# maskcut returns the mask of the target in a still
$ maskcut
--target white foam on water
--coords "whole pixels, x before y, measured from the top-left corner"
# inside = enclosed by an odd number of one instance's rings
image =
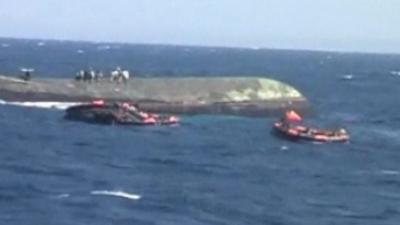
[[[55,197],[61,199],[63,198],[67,198],[70,197],[70,194],[66,193],[62,194],[60,194]]]
[[[376,134],[386,138],[390,138],[396,140],[398,140],[400,137],[400,130],[387,128],[376,128],[371,131]]]
[[[380,173],[384,175],[400,175],[400,171],[392,170],[380,170]]]
[[[2,43],[1,46],[1,47],[6,48],[8,48],[10,45],[6,43]]]
[[[83,54],[84,52],[84,51],[80,49],[78,50],[77,51],[78,54]]]
[[[354,211],[347,209],[335,208],[331,210],[328,211],[334,215],[345,217],[358,217],[362,216],[362,215]]]
[[[93,190],[95,191],[91,191],[90,194],[95,195],[99,195],[112,196],[124,198],[132,200],[138,200],[142,197],[139,195],[133,194],[122,191],[118,191],[112,190],[113,191],[105,190]]]
[[[280,150],[285,151],[289,150],[289,147],[285,145],[284,145],[280,147]]]
[[[382,197],[392,199],[396,199],[396,200],[400,199],[400,194],[395,192],[380,191],[382,192],[378,192],[377,194]]]
[[[69,107],[81,104],[83,103],[77,102],[9,102],[1,100],[0,99],[0,104],[5,105],[11,105],[25,107],[29,107],[40,108],[51,109],[64,110],[68,108]]]
[[[391,71],[390,74],[396,76],[400,76],[400,71]]]
[[[394,170],[380,169],[382,170],[360,170],[354,173],[357,175],[362,175],[360,176],[369,175],[367,176],[371,175],[378,176],[382,175],[389,176],[396,176],[400,175],[400,171]]]
[[[97,45],[97,50],[110,50],[111,48],[111,46],[109,45],[99,45],[98,47]]]
[[[346,74],[342,76],[341,79],[346,80],[350,80],[354,79],[354,75],[352,74]]]

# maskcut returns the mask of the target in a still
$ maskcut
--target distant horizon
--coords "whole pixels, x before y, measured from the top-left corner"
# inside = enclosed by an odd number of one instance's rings
[[[104,0],[73,0],[65,1],[43,0],[13,0],[3,4],[0,8],[0,28],[0,36],[30,39],[62,40],[119,43],[137,43],[171,45],[212,46],[239,48],[259,48],[371,53],[400,53],[400,32],[398,28],[400,0],[351,0],[320,1],[310,0],[217,0],[188,1],[184,0],[120,0],[116,1]]]
[[[351,54],[366,54],[389,55],[400,55],[400,52],[384,52],[364,51],[350,50],[342,49],[344,50],[332,49],[316,49],[298,48],[270,47],[248,46],[236,46],[212,45],[190,44],[186,44],[164,43],[137,42],[121,41],[102,41],[71,39],[44,38],[36,37],[32,38],[28,37],[18,37],[4,36],[0,36],[0,41],[5,39],[16,40],[39,41],[64,42],[78,43],[103,44],[137,45],[160,46],[171,46],[182,47],[205,48],[216,48],[239,49],[254,50],[254,51],[258,50],[295,51],[319,52]],[[8,44],[0,42],[0,48],[2,44]]]

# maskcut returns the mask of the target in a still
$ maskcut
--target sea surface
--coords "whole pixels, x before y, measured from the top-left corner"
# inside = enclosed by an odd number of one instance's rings
[[[187,46],[134,45],[124,44],[6,39],[0,39],[0,74],[17,76],[20,68],[35,68],[34,77],[73,77],[78,70],[90,68],[106,72],[118,66],[130,70],[138,77],[202,76],[259,76],[277,79],[294,85],[310,100],[315,114],[304,119],[310,124],[321,127],[344,127],[351,133],[351,142],[344,144],[321,144],[287,141],[271,135],[271,127],[276,118],[256,118],[206,115],[182,116],[182,123],[177,126],[136,127],[95,125],[63,120],[64,111],[5,105],[0,105],[0,224],[65,225],[153,224],[166,225],[266,225],[396,225],[400,224],[400,55],[386,55],[258,49],[210,48]]]

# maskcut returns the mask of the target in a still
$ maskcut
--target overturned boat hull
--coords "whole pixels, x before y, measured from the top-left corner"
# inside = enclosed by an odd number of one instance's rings
[[[135,78],[125,83],[117,83],[106,80],[101,80],[97,82],[86,82],[63,79],[40,79],[28,81],[0,75],[0,100],[16,102],[85,102],[97,99],[103,99],[107,101],[133,101],[139,104],[141,109],[151,112],[160,113],[197,114],[227,114],[232,115],[255,116],[278,115],[289,108],[294,109],[302,113],[310,112],[310,107],[306,98],[297,90],[291,86],[275,80],[253,77],[248,78],[238,77],[194,78]]]

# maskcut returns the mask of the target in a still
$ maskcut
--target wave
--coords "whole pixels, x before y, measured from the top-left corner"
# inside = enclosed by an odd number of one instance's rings
[[[101,195],[112,196],[124,198],[132,200],[137,200],[141,199],[141,197],[140,195],[132,194],[126,192],[120,191],[98,190],[93,190],[95,191],[91,191],[90,194],[95,195]]]
[[[390,74],[394,76],[400,76],[400,71],[391,71]]]
[[[379,174],[388,175],[400,175],[400,171],[394,170],[383,170],[379,171],[381,173]]]
[[[382,192],[378,192],[377,195],[384,198],[395,200],[400,200],[400,194],[396,192],[380,191]]]
[[[355,172],[356,175],[369,176],[396,176],[400,175],[400,171],[396,170],[382,169],[378,170],[360,170]]]
[[[49,109],[64,110],[68,108],[69,107],[81,104],[83,103],[77,102],[9,102],[1,100],[0,101],[0,105],[11,105],[16,106],[27,107],[42,108]]]
[[[290,149],[288,146],[284,145],[282,146],[280,146],[280,150],[282,151],[286,151]]]
[[[98,47],[97,45],[97,50],[110,50],[112,47],[109,45],[99,45]]]
[[[98,195],[111,196],[124,198],[132,200],[137,200],[141,199],[141,196],[139,195],[128,193],[123,191],[109,190],[92,190],[94,191],[90,191],[90,195]],[[72,197],[76,195],[81,195],[76,193],[74,194],[67,193],[63,193],[55,196],[54,197],[58,199],[63,199]]]
[[[378,135],[385,138],[390,138],[392,140],[398,140],[400,137],[400,130],[388,128],[381,127],[383,128],[375,128],[371,130],[375,135]]]
[[[66,193],[62,194],[60,194],[56,196],[55,197],[59,199],[68,198],[70,197],[70,194]]]
[[[352,74],[344,74],[346,75],[342,75],[340,78],[343,80],[353,80],[354,79],[354,75]]]
[[[320,208],[333,208],[340,209],[345,207],[345,206],[338,203],[316,199],[307,199],[305,202],[306,204]]]

